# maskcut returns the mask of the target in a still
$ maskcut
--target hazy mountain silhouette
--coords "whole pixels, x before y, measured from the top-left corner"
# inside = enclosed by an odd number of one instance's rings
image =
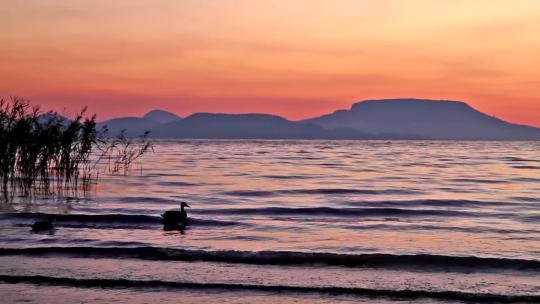
[[[314,123],[328,129],[345,127],[372,134],[388,133],[401,134],[415,134],[424,138],[441,139],[475,139],[498,140],[529,140],[533,139],[540,140],[540,129],[528,126],[513,124],[485,114],[476,110],[465,103],[457,101],[410,99],[385,99],[381,100],[368,100],[353,104],[350,110],[339,110],[331,114],[302,121],[306,123]]]
[[[38,115],[37,119],[40,124],[46,124],[54,120],[61,122],[64,124],[70,123],[68,122],[72,121],[68,118],[55,112],[48,112]]]
[[[146,119],[152,120],[159,123],[167,123],[179,120],[181,119],[181,117],[173,113],[162,110],[157,109],[149,112],[144,115],[143,118]]]
[[[181,120],[159,126],[152,130],[152,136],[162,138],[204,138],[227,139],[314,139],[318,138],[322,139],[343,138],[371,138],[370,136],[354,130],[343,128],[332,130],[327,130],[315,124],[306,124],[290,121],[278,116],[266,114],[225,114],[203,113],[196,113]]]
[[[459,101],[408,99],[386,99],[384,100],[369,100],[353,104],[350,110],[339,110],[331,114],[296,122],[275,115],[263,114],[234,114],[196,113],[183,119],[174,114],[160,110],[154,110],[141,117],[129,117],[113,119],[99,124],[107,125],[112,136],[125,129],[128,136],[137,136],[151,130],[151,136],[157,138],[191,138],[248,139],[475,139],[498,140],[540,140],[540,129],[532,127],[509,123],[482,113]]]
[[[182,119],[176,114],[161,110],[152,110],[144,115],[143,117],[128,117],[116,118],[98,123],[98,127],[105,126],[109,129],[109,134],[114,137],[124,130],[127,136],[137,136],[142,135],[145,131],[149,131],[165,123],[167,123]]]

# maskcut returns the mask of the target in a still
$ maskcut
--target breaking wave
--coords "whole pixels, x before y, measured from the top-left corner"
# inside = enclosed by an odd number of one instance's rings
[[[318,264],[351,267],[382,268],[417,268],[429,269],[442,267],[448,270],[460,271],[462,268],[467,271],[478,269],[495,269],[540,271],[540,261],[534,260],[502,258],[496,258],[469,256],[451,256],[426,254],[410,255],[404,255],[377,253],[369,254],[348,254],[317,252],[271,251],[248,251],[226,250],[213,251],[152,247],[31,247],[29,248],[0,248],[0,255],[24,255],[35,256],[56,254],[61,255],[77,256],[82,255],[86,257],[100,258],[119,257],[155,260],[198,261],[267,265],[301,265]]]
[[[211,289],[234,290],[250,290],[270,292],[320,293],[341,294],[348,295],[374,297],[396,297],[406,299],[428,298],[442,300],[448,300],[474,302],[481,303],[513,303],[517,302],[526,303],[538,303],[540,300],[540,296],[536,295],[511,295],[484,293],[472,293],[457,291],[442,291],[420,290],[405,289],[399,290],[367,288],[323,286],[319,287],[309,286],[271,285],[241,284],[186,282],[151,280],[109,279],[85,278],[53,277],[35,275],[31,276],[0,275],[0,281],[7,283],[26,283],[67,286],[82,287],[121,288],[158,288],[181,289]]]

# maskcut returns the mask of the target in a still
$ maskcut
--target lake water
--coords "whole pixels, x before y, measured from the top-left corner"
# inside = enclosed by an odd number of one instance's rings
[[[96,187],[84,196],[57,201],[38,197],[31,200],[20,198],[0,206],[0,295],[9,302],[23,301],[33,303],[108,303],[112,302],[153,303],[168,301],[188,303],[375,303],[540,302],[540,142],[383,141],[158,141],[154,153],[146,155],[127,177],[102,174]],[[160,215],[164,211],[177,208],[183,200],[190,204],[188,224],[183,231],[163,231]],[[51,233],[30,233],[29,224],[55,213],[56,229]]]

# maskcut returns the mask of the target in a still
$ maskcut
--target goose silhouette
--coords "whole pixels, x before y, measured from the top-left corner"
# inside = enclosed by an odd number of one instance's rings
[[[165,212],[161,215],[163,219],[163,223],[166,230],[176,229],[185,226],[185,223],[188,217],[186,212],[185,207],[192,208],[185,202],[181,202],[180,206],[181,210],[180,211],[176,210],[172,210],[168,211]]]
[[[53,222],[53,218],[49,216],[46,220],[42,221],[37,221],[33,224],[31,226],[33,232],[48,231],[53,230],[54,228]]]

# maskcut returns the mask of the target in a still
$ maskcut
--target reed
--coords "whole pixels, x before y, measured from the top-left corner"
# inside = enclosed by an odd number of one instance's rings
[[[0,99],[0,190],[6,200],[16,195],[24,196],[41,195],[62,195],[85,189],[92,183],[97,181],[100,165],[106,159],[108,172],[113,174],[121,172],[127,174],[132,162],[153,148],[147,133],[136,139],[128,139],[122,134],[110,139],[106,128],[98,130],[95,115],[87,116],[85,108],[73,119],[67,119],[52,111],[44,113],[36,106],[32,106],[30,102],[18,97],[12,97],[8,100]]]

